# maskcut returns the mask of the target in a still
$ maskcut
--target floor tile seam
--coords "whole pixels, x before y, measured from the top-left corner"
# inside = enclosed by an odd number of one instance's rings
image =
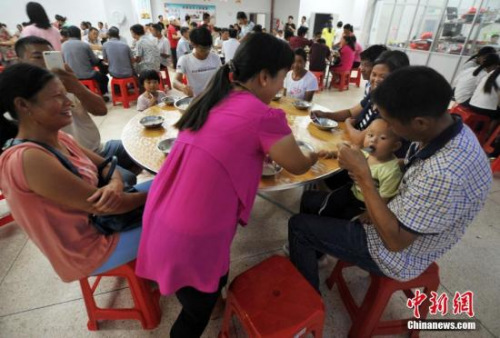
[[[499,337],[495,335],[485,324],[479,317],[475,316],[474,319],[478,324],[490,334],[492,338]],[[441,287],[445,289],[448,295],[454,294],[452,292],[452,291],[441,282],[441,284],[440,282]]]
[[[8,269],[0,281],[0,287],[1,287],[6,277],[7,277],[15,263],[18,259],[20,255],[25,248],[29,240],[28,236],[27,238],[26,236],[25,241],[22,247],[19,251],[16,256],[11,263]]]
[[[84,299],[81,297],[80,297],[72,299],[61,302],[49,304],[33,308],[15,312],[2,315],[0,315],[0,319],[8,317],[33,311],[46,308],[52,307],[69,303],[81,300]],[[124,288],[120,288],[103,292],[93,294],[95,295],[93,296],[98,296],[108,294],[119,291],[124,290],[130,288],[128,287],[122,287]]]

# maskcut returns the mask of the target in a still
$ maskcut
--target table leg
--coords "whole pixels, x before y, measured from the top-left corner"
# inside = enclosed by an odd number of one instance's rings
[[[260,192],[256,194],[263,199],[273,204],[283,210],[293,215],[294,215],[298,213],[295,211],[293,211],[282,204],[278,202],[265,194]]]

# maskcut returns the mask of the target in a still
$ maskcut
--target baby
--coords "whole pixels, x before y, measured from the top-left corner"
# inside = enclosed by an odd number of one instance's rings
[[[166,97],[166,94],[163,92],[158,90],[160,81],[159,73],[154,70],[146,70],[141,72],[140,77],[140,83],[142,88],[144,88],[144,93],[139,96],[137,104],[137,110],[142,111],[157,104],[162,102],[162,99]]]
[[[387,202],[397,194],[400,181],[402,177],[402,172],[400,167],[398,158],[393,153],[400,148],[402,143],[399,137],[392,131],[387,123],[381,119],[377,119],[371,123],[367,130],[364,140],[364,146],[363,151],[365,155],[377,188],[380,194]],[[359,186],[354,182],[331,192],[325,200],[320,210],[319,214],[321,215],[345,219],[351,219],[363,213],[365,209],[364,198]],[[320,157],[337,157],[337,151],[329,152],[324,151],[319,153]]]

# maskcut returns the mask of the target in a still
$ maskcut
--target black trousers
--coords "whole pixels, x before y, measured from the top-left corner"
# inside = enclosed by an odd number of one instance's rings
[[[175,70],[177,66],[177,60],[178,62],[176,48],[171,48],[171,55],[174,68]]]
[[[211,314],[221,293],[222,288],[227,284],[228,278],[228,274],[220,278],[218,289],[215,293],[204,293],[192,287],[186,287],[182,288],[176,292],[176,296],[181,304],[182,308],[181,312],[172,327],[170,333],[170,338],[199,338],[205,329],[210,319]]]
[[[100,72],[96,71],[94,76],[93,77],[94,80],[96,80],[103,95],[108,93],[108,85],[109,79],[107,76]]]

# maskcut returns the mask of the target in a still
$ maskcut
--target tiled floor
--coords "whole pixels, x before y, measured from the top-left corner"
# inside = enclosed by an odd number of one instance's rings
[[[86,314],[78,283],[63,284],[53,271],[48,261],[14,223],[0,228],[0,337],[147,337],[166,337],[179,311],[179,305],[175,297],[161,297],[163,315],[160,327],[152,331],[143,331],[137,321],[103,322],[99,332],[88,332],[86,326]],[[452,294],[456,291],[472,290],[475,294],[474,303],[478,328],[475,332],[422,332],[423,337],[492,337],[500,335],[499,310],[500,289],[497,284],[500,277],[500,249],[500,180],[496,180],[485,208],[470,227],[462,241],[438,262],[441,268],[441,292]],[[287,221],[290,214],[257,196],[249,226],[239,229],[232,247],[231,266],[231,278],[269,256],[275,254],[281,254],[281,247],[287,240]],[[341,302],[336,287],[331,292],[323,284],[322,291],[327,309],[327,316],[324,337],[346,337],[350,325],[350,321]],[[123,127],[136,112],[133,108],[110,107],[108,116],[96,118],[103,140],[119,138]],[[332,109],[349,107],[357,103],[362,95],[362,90],[352,86],[348,92],[326,91],[315,96],[315,102]],[[114,280],[107,280],[98,291],[97,299],[104,304],[130,304],[131,298],[128,289],[121,283]],[[359,300],[363,297],[369,281],[367,274],[355,268],[348,274],[350,285]],[[272,197],[290,209],[297,212],[301,188],[288,191],[272,193]],[[410,311],[405,306],[403,294],[394,296],[384,315],[388,318],[409,315]],[[217,337],[221,322],[220,318],[211,321],[203,337]],[[326,278],[336,260],[331,259],[329,266],[322,270],[322,279]],[[457,319],[453,315],[447,317]]]

